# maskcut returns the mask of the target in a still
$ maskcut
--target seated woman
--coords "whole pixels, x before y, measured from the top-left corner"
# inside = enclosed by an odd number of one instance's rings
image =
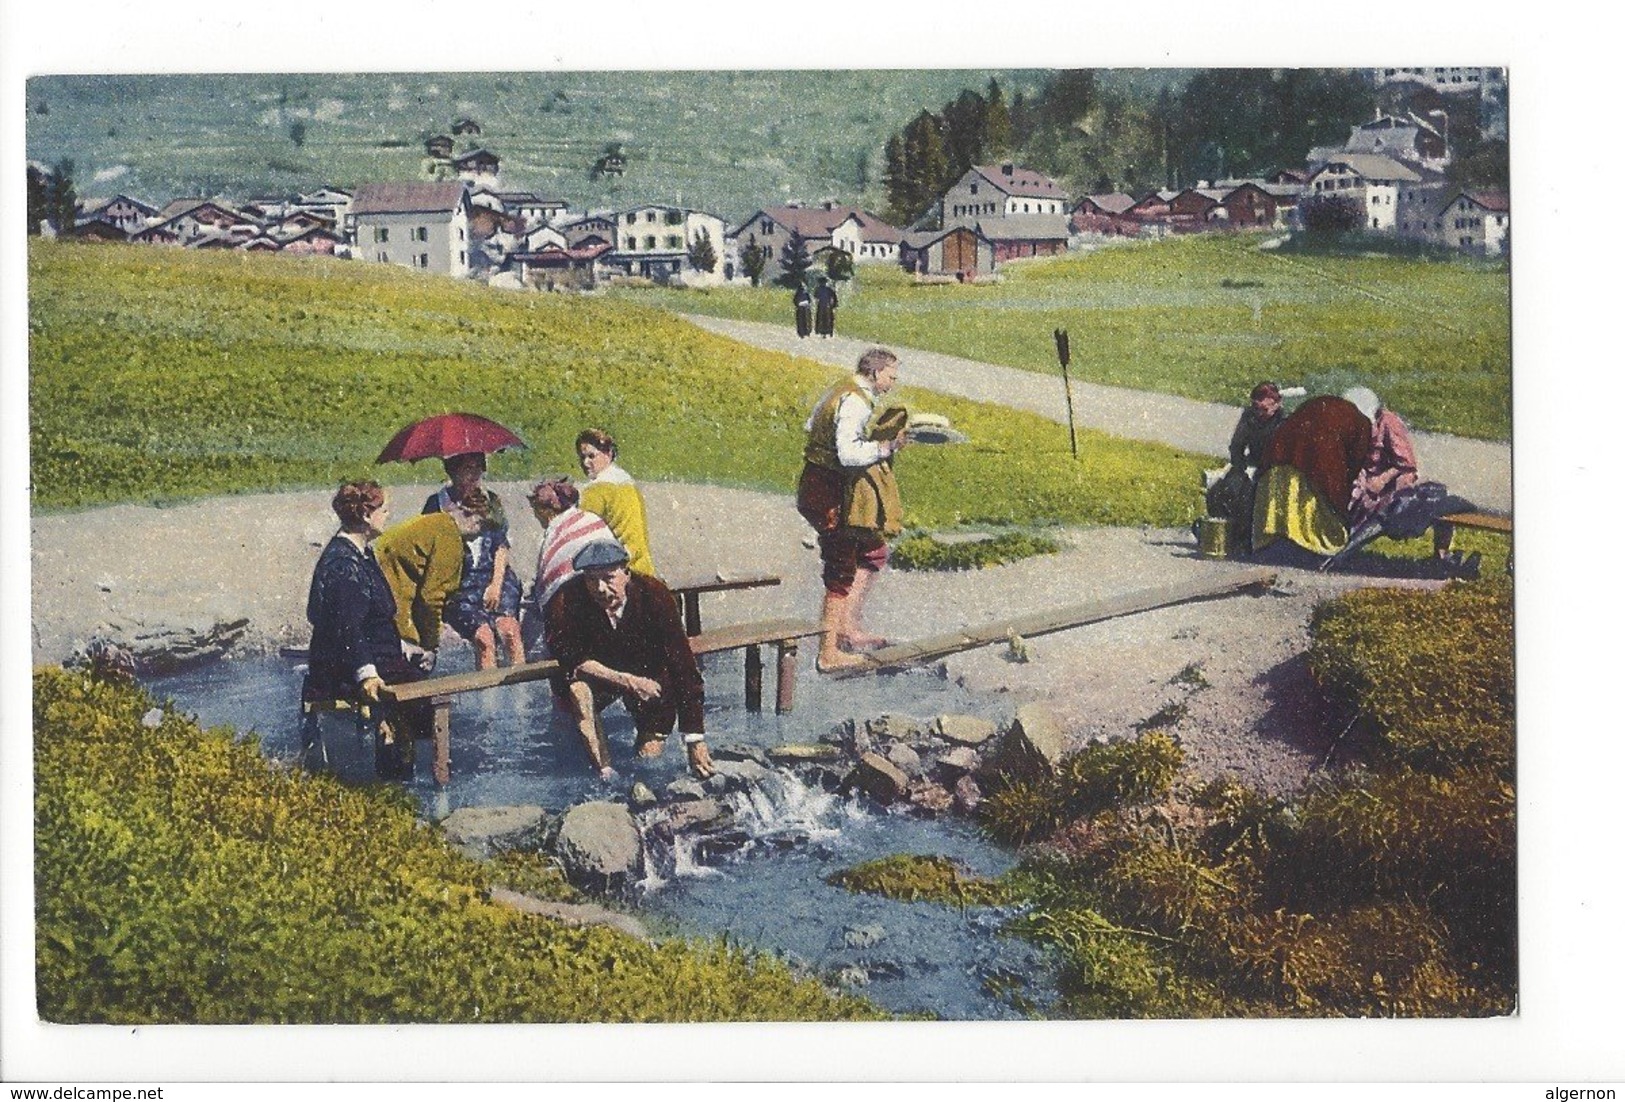
[[[1241,414],[1229,444],[1229,469],[1206,493],[1207,516],[1228,519],[1239,552],[1249,551],[1256,483],[1253,471],[1262,466],[1263,456],[1274,433],[1286,419],[1280,389],[1275,383],[1266,381],[1256,385],[1251,392],[1249,405]]]
[[[500,638],[509,663],[516,664],[525,661],[518,619],[523,588],[508,561],[509,548],[506,524],[496,527],[491,517],[490,495],[477,487],[460,493],[453,505],[483,519],[478,533],[465,538],[461,584],[445,604],[445,622],[474,645],[477,670],[497,666],[497,642]]]
[[[1282,539],[1319,556],[1333,555],[1349,542],[1349,505],[1355,480],[1364,465],[1371,439],[1371,422],[1351,401],[1326,394],[1309,399],[1279,425],[1262,453],[1253,516],[1252,546],[1255,552],[1265,551]]]
[[[614,541],[614,534],[600,516],[579,508],[580,492],[565,476],[552,476],[538,481],[530,492],[529,499],[534,515],[544,529],[533,585],[526,599],[521,626],[527,655],[536,660],[549,655],[543,629],[547,607],[560,588],[575,575],[573,559],[587,544],[596,541]]]
[[[631,477],[616,461],[618,450],[615,439],[601,429],[588,428],[576,437],[576,449],[581,468],[589,480],[581,493],[580,508],[603,518],[630,557],[630,571],[652,577],[656,575],[656,569],[650,552],[645,505],[641,494]]]
[[[312,577],[307,602],[307,617],[312,627],[306,693],[308,699],[361,699],[378,705],[385,683],[418,680],[425,672],[414,659],[424,652],[404,644],[397,628],[395,597],[369,546],[387,524],[389,513],[385,493],[375,481],[354,481],[341,484],[331,504],[341,527],[322,552]],[[417,731],[428,731],[429,716],[424,706],[413,706],[387,711],[379,726],[378,764],[381,776],[410,776],[412,771],[411,741]]]

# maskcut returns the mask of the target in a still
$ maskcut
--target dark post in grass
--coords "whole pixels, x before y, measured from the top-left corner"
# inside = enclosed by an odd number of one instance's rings
[[[1077,457],[1077,451],[1075,427],[1073,416],[1073,408],[1068,371],[1069,358],[1069,340],[1068,331],[1058,328],[1053,331],[1062,373],[1066,400],[1071,451],[1074,461]]]

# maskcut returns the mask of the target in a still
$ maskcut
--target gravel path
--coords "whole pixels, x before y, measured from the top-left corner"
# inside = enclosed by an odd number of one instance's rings
[[[1303,664],[1309,615],[1318,599],[1372,580],[1283,570],[1274,592],[1183,605],[1031,639],[1026,662],[1015,662],[1004,645],[950,656],[936,668],[980,695],[988,718],[1007,716],[1022,702],[1044,701],[1056,711],[1076,741],[1131,733],[1158,713],[1167,716],[1199,775],[1231,774],[1270,792],[1295,790],[1322,760],[1338,717],[1322,717]],[[305,641],[304,601],[313,564],[334,527],[325,491],[219,497],[167,507],[129,505],[31,518],[34,660],[55,663],[96,635],[120,636],[174,626],[197,629],[244,618],[250,622],[238,650],[261,651]],[[900,640],[1241,568],[1196,557],[1189,533],[1134,529],[1065,531],[1063,552],[977,572],[938,574],[886,573],[870,600],[870,626]],[[698,485],[644,484],[657,563],[669,578],[766,569],[785,579],[781,587],[708,596],[704,608],[708,626],[775,616],[816,617],[819,598],[817,553],[788,496]],[[540,528],[515,509],[514,560],[526,579],[533,569]],[[412,511],[431,486],[395,488],[396,515]],[[496,483],[506,502],[523,505],[524,485]]]
[[[1072,381],[1075,423],[1126,438],[1161,443],[1199,454],[1223,456],[1240,409],[1176,396]],[[901,358],[902,384],[1030,412],[1064,424],[1066,419],[1065,395],[1057,377],[916,349],[894,348]],[[1444,482],[1454,492],[1486,508],[1502,511],[1511,509],[1511,451],[1509,445],[1418,431],[1414,436],[1423,476]],[[799,355],[837,366],[852,367],[861,353],[875,342],[839,337],[798,339],[792,327],[684,314],[685,319],[708,331],[765,349]]]

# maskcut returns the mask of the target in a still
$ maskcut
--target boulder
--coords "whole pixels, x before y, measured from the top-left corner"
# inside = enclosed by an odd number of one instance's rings
[[[879,924],[871,924],[862,926],[849,926],[844,929],[842,936],[843,945],[848,948],[864,949],[872,947],[887,937],[887,930]]]
[[[241,639],[249,624],[247,618],[219,619],[203,618],[181,623],[136,621],[103,623],[97,630],[96,638],[76,654],[88,655],[97,644],[114,647],[127,653],[133,661],[137,672],[143,675],[161,675],[184,670],[223,656]]]
[[[973,815],[982,800],[981,789],[974,777],[969,775],[963,775],[955,782],[953,790],[954,807],[961,815]]]
[[[945,782],[950,782],[963,775],[976,772],[981,764],[981,757],[976,751],[967,746],[955,746],[937,759],[934,770],[936,776]]]
[[[472,858],[485,859],[502,852],[521,850],[535,851],[540,847],[547,824],[547,815],[543,808],[534,805],[467,807],[457,809],[439,823],[446,840]]]
[[[1006,780],[1035,780],[1053,774],[1059,761],[1069,749],[1067,737],[1058,720],[1048,708],[1042,705],[1032,704],[1019,708],[1011,727],[1000,740],[991,757],[984,765],[983,773],[998,776]]]
[[[885,758],[870,751],[860,756],[858,762],[842,781],[842,789],[863,791],[878,802],[888,804],[894,801],[908,789],[908,778],[898,768]]]
[[[714,863],[729,854],[744,848],[752,841],[750,835],[742,829],[734,828],[700,836],[695,842],[694,859],[703,864]]]
[[[703,783],[691,777],[684,776],[675,779],[668,784],[664,791],[667,802],[679,802],[706,798],[706,792]]]
[[[946,741],[960,746],[979,747],[986,743],[996,734],[997,728],[992,722],[977,716],[957,714],[943,714],[936,721],[936,733]]]
[[[826,743],[820,744],[791,744],[770,748],[766,752],[770,761],[779,764],[792,765],[813,762],[839,761],[844,755],[840,747]]]
[[[641,781],[636,781],[631,788],[628,797],[628,805],[635,811],[643,811],[651,809],[659,803],[659,798],[648,785]]]
[[[950,810],[954,803],[953,795],[941,785],[931,781],[921,780],[911,784],[907,792],[908,801],[913,805],[932,814],[941,814]]]
[[[695,831],[710,832],[734,826],[734,819],[732,811],[715,798],[707,797],[703,799],[672,804],[668,812],[668,822],[674,834]]]
[[[554,848],[570,881],[578,886],[599,891],[620,891],[642,876],[644,866],[642,841],[631,813],[623,804],[604,801],[595,801],[574,806],[562,815]]]
[[[543,900],[504,888],[492,888],[489,894],[491,902],[523,913],[541,915],[572,926],[604,926],[645,941],[651,941],[648,931],[637,918],[593,903],[571,903]]]
[[[900,713],[885,713],[866,722],[866,729],[871,739],[877,741],[889,740],[907,742],[920,741],[933,735],[935,725],[933,721]]]
[[[898,742],[888,745],[883,756],[909,778],[919,777],[922,769],[920,755],[907,744]]]
[[[868,734],[867,725],[858,723],[855,719],[848,718],[837,725],[820,738],[821,743],[839,747],[849,754],[856,755],[870,750],[873,746]]]
[[[752,760],[712,760],[716,773],[702,784],[708,793],[717,794],[733,791],[741,791],[760,786],[769,773],[769,769]]]

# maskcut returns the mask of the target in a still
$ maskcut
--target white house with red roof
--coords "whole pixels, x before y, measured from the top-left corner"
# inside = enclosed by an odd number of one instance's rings
[[[1054,255],[1064,252],[1071,232],[1069,195],[1055,180],[1038,172],[1008,162],[998,165],[972,166],[941,198],[942,227],[968,226],[976,228],[994,243],[999,261],[1031,256]]]
[[[765,249],[770,269],[781,257],[793,233],[799,233],[812,255],[834,249],[846,252],[857,263],[896,262],[903,237],[902,232],[863,208],[828,201],[810,206],[794,204],[761,208],[729,236],[729,252],[741,251],[754,244]]]
[[[345,226],[354,259],[398,265],[462,277],[470,272],[470,227],[471,207],[467,185],[461,181],[401,182],[364,184],[356,189]]]
[[[1504,191],[1457,191],[1435,215],[1435,239],[1455,248],[1488,257],[1505,255],[1510,250],[1510,207],[1508,195]]]

